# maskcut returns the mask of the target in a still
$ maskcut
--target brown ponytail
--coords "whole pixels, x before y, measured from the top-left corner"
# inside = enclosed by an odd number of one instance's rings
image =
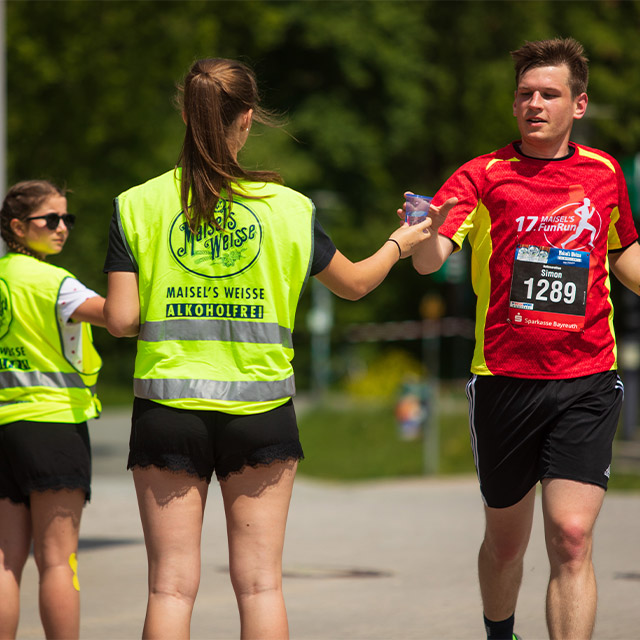
[[[181,193],[182,207],[190,227],[194,233],[204,221],[221,228],[214,216],[215,208],[223,192],[231,201],[235,192],[234,184],[239,179],[282,183],[282,179],[278,173],[271,171],[247,171],[240,166],[229,146],[230,128],[240,114],[253,108],[253,119],[263,124],[273,125],[273,116],[260,107],[256,80],[252,71],[245,65],[237,61],[225,59],[203,59],[194,63],[185,78],[183,85],[179,87],[179,101],[187,124],[183,145],[177,164],[182,168]]]
[[[45,200],[52,196],[65,196],[66,192],[50,182],[43,180],[30,180],[17,183],[9,189],[4,199],[0,213],[0,233],[10,252],[20,253],[38,258],[42,258],[26,246],[16,237],[11,227],[11,219],[26,220],[32,213],[40,207]]]

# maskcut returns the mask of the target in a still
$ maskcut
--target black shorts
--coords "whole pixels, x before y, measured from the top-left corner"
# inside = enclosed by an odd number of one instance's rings
[[[90,498],[91,476],[91,454],[89,434],[86,422],[75,424],[25,421],[0,425],[0,498],[7,498],[16,503],[30,505],[29,497],[32,492],[37,491],[69,489],[83,489],[87,502]]]
[[[209,410],[188,410],[170,407],[150,400],[134,398],[130,447],[127,468],[155,466],[176,471],[184,471],[210,482],[214,471],[219,479],[223,479],[247,466],[255,467],[267,465],[275,461],[298,460],[304,457],[300,442],[293,402],[290,400],[283,405],[267,412],[251,415],[235,415]]]
[[[484,501],[489,507],[500,508],[511,506],[521,500],[538,481],[544,478],[562,478],[602,486],[606,491],[612,456],[612,445],[618,422],[623,396],[623,384],[615,370],[572,379],[558,380],[521,379],[501,376],[473,376],[467,385],[472,449]]]

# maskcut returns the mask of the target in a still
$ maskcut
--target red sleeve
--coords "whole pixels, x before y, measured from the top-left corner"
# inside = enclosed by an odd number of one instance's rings
[[[450,211],[445,221],[439,229],[440,234],[452,240],[458,247],[462,246],[463,241],[471,227],[470,221],[478,207],[480,199],[482,174],[485,174],[478,169],[486,164],[487,159],[477,158],[460,167],[442,186],[434,196],[433,204],[440,205],[453,196],[458,198],[458,203]]]

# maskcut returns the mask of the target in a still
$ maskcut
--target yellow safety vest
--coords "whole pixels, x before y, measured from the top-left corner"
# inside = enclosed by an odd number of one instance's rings
[[[57,311],[58,294],[64,280],[73,276],[66,270],[26,255],[10,253],[0,259],[0,425],[22,420],[42,422],[78,423],[99,415],[101,407],[94,390],[102,362],[93,345],[90,323],[78,323],[75,331],[62,328]]]
[[[120,195],[116,201],[122,237],[139,272],[140,326],[134,376],[134,395],[179,408],[216,410],[236,414],[260,413],[281,405],[295,394],[292,334],[297,306],[310,272],[313,247],[314,206],[308,198],[279,184],[240,181],[238,186],[248,197],[234,196],[232,207],[227,200],[221,198],[214,213],[220,224],[227,221],[223,232],[206,223],[194,234],[190,231],[181,208],[179,170],[166,173]]]

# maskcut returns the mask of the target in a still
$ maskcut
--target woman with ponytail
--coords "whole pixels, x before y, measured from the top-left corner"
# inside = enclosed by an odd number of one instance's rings
[[[298,302],[309,276],[314,276],[340,297],[357,300],[380,284],[395,263],[429,235],[430,220],[414,227],[403,225],[370,257],[355,264],[337,250],[315,219],[315,205],[305,196],[284,186],[281,177],[273,171],[248,171],[238,163],[238,153],[246,143],[254,121],[270,125],[270,116],[259,105],[256,80],[250,69],[238,61],[208,58],[194,63],[179,90],[186,137],[175,169],[121,194],[116,200],[105,269],[109,278],[106,308],[107,327],[114,336],[139,336],[134,376],[134,405],[128,466],[133,472],[149,561],[149,594],[143,635],[147,638],[187,638],[200,575],[200,547],[203,515],[212,474],[219,480],[226,515],[231,579],[239,608],[242,638],[280,639],[289,637],[282,587],[282,556],[286,520],[298,461],[303,457],[292,399],[295,389],[292,365],[294,320]]]

